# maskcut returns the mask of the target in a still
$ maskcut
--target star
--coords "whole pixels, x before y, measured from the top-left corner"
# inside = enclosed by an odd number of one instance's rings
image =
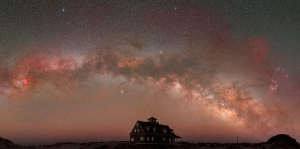
[[[1,3],[1,16],[0,39],[5,39],[0,42],[0,115],[1,136],[5,136],[21,144],[45,142],[68,140],[91,141],[85,138],[102,141],[109,139],[115,139],[114,134],[120,135],[120,140],[128,140],[128,131],[135,120],[157,115],[164,121],[170,121],[172,127],[178,128],[178,135],[186,136],[185,140],[194,140],[201,139],[205,136],[203,141],[230,141],[232,132],[240,134],[247,141],[266,141],[250,137],[255,133],[264,138],[278,132],[289,132],[299,140],[298,127],[300,121],[295,120],[295,115],[299,115],[300,78],[300,56],[299,27],[300,1],[273,2],[263,1],[208,1],[158,1],[154,2],[142,1],[64,1],[23,2],[7,1]],[[49,139],[59,135],[59,139]],[[25,135],[19,136],[19,131]],[[272,128],[267,127],[269,123]]]

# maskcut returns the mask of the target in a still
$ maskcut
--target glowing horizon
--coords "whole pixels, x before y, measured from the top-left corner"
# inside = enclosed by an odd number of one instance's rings
[[[299,8],[299,2],[279,2],[273,5],[267,2],[245,2],[239,3],[219,2],[161,2],[153,3],[145,1],[140,3],[115,1],[109,2],[51,2],[41,1],[36,3],[32,2],[2,2],[1,12],[6,15],[1,16],[1,38],[6,40],[1,42],[0,71],[0,136],[19,144],[49,144],[66,141],[85,142],[119,140],[129,140],[130,131],[137,120],[144,121],[153,115],[160,123],[168,125],[184,140],[204,142],[235,142],[238,135],[241,142],[263,142],[272,136],[282,133],[287,134],[300,141],[299,127],[300,119],[296,117],[299,113],[300,67],[298,47],[298,37],[290,38],[299,33],[300,15],[290,15],[289,11]],[[277,22],[284,17],[289,17],[288,21]],[[277,9],[281,10],[284,14],[278,14]],[[277,31],[281,27],[282,32]]]

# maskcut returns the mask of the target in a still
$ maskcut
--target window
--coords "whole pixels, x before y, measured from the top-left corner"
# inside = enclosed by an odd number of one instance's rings
[[[154,137],[152,137],[152,141],[154,141]]]
[[[144,141],[144,137],[140,137],[140,141]]]
[[[150,129],[150,127],[148,126],[144,128],[147,130],[145,131],[149,131]]]
[[[136,126],[138,126],[138,123],[136,123]]]
[[[134,138],[131,138],[131,141],[134,142]]]
[[[139,132],[139,129],[137,129],[137,132]]]
[[[136,132],[136,129],[134,129],[134,132]]]
[[[149,141],[149,137],[147,137],[147,141]]]
[[[154,126],[153,131],[154,132],[156,132],[156,128]]]
[[[165,138],[163,138],[164,143],[165,142]]]
[[[163,129],[163,133],[167,133],[167,129]]]

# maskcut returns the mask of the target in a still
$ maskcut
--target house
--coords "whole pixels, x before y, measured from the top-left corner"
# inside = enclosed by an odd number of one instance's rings
[[[157,119],[153,117],[148,118],[148,122],[138,121],[135,124],[133,128],[130,133],[130,142],[134,144],[150,144],[169,145],[176,144],[176,141],[178,141],[178,139],[182,137],[175,135],[174,131],[167,125],[164,125],[160,124],[156,121]]]

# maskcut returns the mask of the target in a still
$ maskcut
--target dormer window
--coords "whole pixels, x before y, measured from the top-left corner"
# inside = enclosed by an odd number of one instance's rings
[[[136,123],[136,126],[138,126],[138,123]]]
[[[153,132],[156,132],[156,127],[154,127],[153,130]]]
[[[150,127],[148,125],[146,128],[145,126],[146,131],[150,131]]]
[[[161,131],[163,131],[163,133],[167,133],[167,129],[165,128]]]

